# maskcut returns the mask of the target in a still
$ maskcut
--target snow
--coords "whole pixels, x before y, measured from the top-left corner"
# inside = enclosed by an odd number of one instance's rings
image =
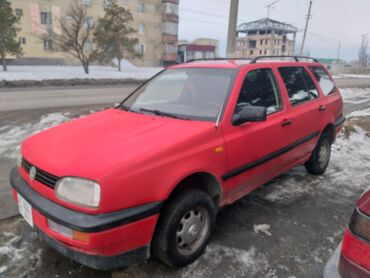
[[[370,108],[366,108],[366,109],[355,111],[351,113],[347,116],[346,117],[346,118],[361,117],[365,117],[370,116]]]
[[[333,78],[336,79],[346,78],[351,79],[363,79],[370,78],[370,75],[362,74],[341,74],[337,75],[334,75]]]
[[[206,250],[202,257],[190,265],[179,271],[180,276],[184,278],[196,278],[211,277],[216,273],[232,273],[233,277],[252,277],[259,273],[264,272],[268,274],[274,270],[269,269],[269,264],[265,255],[261,253],[259,253],[255,247],[251,247],[247,250],[243,250],[233,247],[224,246],[212,243],[206,248]],[[274,277],[274,275],[270,275],[267,277]]]
[[[4,273],[7,269],[7,267],[5,266],[1,266],[0,269],[0,274]]]
[[[272,234],[269,230],[271,229],[271,226],[268,224],[260,224],[258,225],[254,225],[254,231],[256,234],[261,232],[262,233],[266,234],[268,236],[272,236]]]
[[[144,80],[149,78],[159,72],[163,68],[155,67],[137,67],[124,62],[123,67],[120,73],[117,68],[106,66],[90,66],[90,74],[86,75],[81,66],[9,66],[7,72],[0,71],[0,80],[14,81],[17,80],[34,80],[41,81],[39,80],[62,79],[133,79]]]
[[[368,88],[342,88],[340,91],[343,99],[345,103],[356,104],[361,104],[370,101],[370,89]]]
[[[42,130],[52,127],[68,120],[73,116],[68,113],[53,113],[42,116],[39,121],[32,123],[21,124],[16,126],[6,126],[0,127],[0,157],[16,158],[17,152],[16,152],[20,144],[25,138]]]

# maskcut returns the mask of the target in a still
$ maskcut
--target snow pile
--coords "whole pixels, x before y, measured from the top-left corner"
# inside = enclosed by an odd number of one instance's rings
[[[370,89],[368,88],[342,88],[340,91],[344,102],[346,103],[355,104],[361,104],[370,101]]]
[[[40,80],[63,79],[132,79],[145,80],[151,77],[163,69],[162,68],[152,67],[138,67],[124,63],[124,64],[120,73],[117,68],[106,66],[90,66],[90,74],[86,75],[81,66],[9,66],[8,72],[0,71],[0,80],[14,81],[19,80],[35,80],[40,81]]]
[[[45,129],[52,127],[68,120],[72,118],[72,115],[68,113],[53,113],[42,116],[38,122],[32,123],[28,123],[20,125],[14,126],[8,126],[0,127],[0,157],[4,156],[10,158],[15,158],[17,153],[17,149],[22,141],[29,136]]]
[[[273,190],[262,197],[268,200],[287,202],[306,194],[314,195],[320,191],[325,191],[334,192],[345,197],[352,196],[354,191],[359,190],[364,190],[369,186],[368,182],[370,179],[370,139],[364,130],[356,126],[347,139],[342,132],[332,147],[332,154],[330,163],[328,168],[324,175],[318,176],[314,176],[308,175],[304,167],[297,167],[275,179],[268,185]]]

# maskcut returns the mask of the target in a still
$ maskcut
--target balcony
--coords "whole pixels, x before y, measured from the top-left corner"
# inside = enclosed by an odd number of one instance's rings
[[[178,35],[173,35],[164,33],[162,36],[162,42],[167,43],[176,43],[178,39],[177,36]]]
[[[178,23],[179,21],[179,16],[175,14],[163,14],[162,17],[162,21],[165,22],[171,22]]]

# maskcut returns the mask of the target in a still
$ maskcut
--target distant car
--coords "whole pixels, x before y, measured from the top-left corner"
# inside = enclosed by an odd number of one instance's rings
[[[339,272],[343,278],[361,278],[370,277],[370,189],[361,196],[356,205],[356,207],[351,217],[350,222],[346,230],[344,235],[339,263]]]
[[[330,160],[331,146],[344,122],[342,98],[331,76],[323,66],[311,57],[259,57],[251,61],[232,59],[190,62],[169,67],[142,85],[116,107],[65,123],[30,137],[23,142],[18,160],[18,167],[11,171],[11,182],[20,213],[42,238],[59,252],[76,261],[97,269],[114,269],[143,260],[153,255],[169,266],[185,266],[200,256],[208,242],[215,224],[218,209],[234,202],[278,175],[297,165],[304,164],[309,173],[317,175],[325,171]]]

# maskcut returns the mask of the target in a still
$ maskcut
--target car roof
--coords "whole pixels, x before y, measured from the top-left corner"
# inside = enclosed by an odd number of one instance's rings
[[[302,56],[260,56],[252,59],[244,58],[224,58],[206,59],[202,59],[192,60],[188,62],[171,66],[169,68],[173,69],[182,68],[213,68],[232,69],[236,69],[246,65],[263,64],[285,64],[307,65],[316,65],[320,63],[314,58]]]

